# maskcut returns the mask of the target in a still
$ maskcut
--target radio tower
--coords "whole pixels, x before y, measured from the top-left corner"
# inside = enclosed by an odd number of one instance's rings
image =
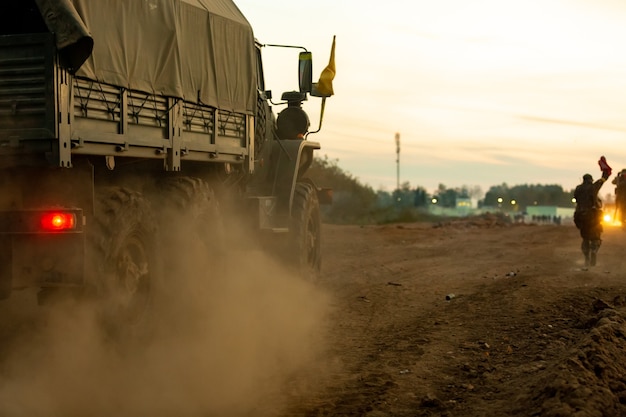
[[[400,186],[400,133],[396,133],[395,135],[396,151],[397,157],[396,161],[397,165],[397,189],[399,192]]]

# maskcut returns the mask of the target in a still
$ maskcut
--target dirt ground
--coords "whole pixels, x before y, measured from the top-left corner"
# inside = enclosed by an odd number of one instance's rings
[[[288,417],[355,416],[372,417],[469,416],[616,417],[626,415],[626,231],[606,225],[597,266],[584,269],[578,232],[573,226],[513,224],[488,216],[435,224],[419,223],[378,226],[347,226],[323,225],[323,274],[316,286],[302,285],[278,271],[260,279],[258,259],[238,258],[242,271],[215,285],[215,280],[201,279],[205,287],[195,281],[164,316],[172,319],[168,328],[152,345],[131,351],[113,348],[97,334],[88,310],[67,309],[47,317],[2,306],[0,324],[0,416],[177,416]],[[177,279],[187,275],[200,279],[211,265],[193,264],[194,254],[179,263],[189,270],[177,272]],[[27,305],[17,295],[11,304]]]
[[[410,224],[379,226],[324,226],[324,275],[321,284],[334,296],[329,355],[341,364],[315,394],[297,396],[287,415],[310,416],[551,416],[625,416],[626,410],[626,277],[625,273],[626,233],[616,227],[606,226],[597,266],[584,269],[579,237],[574,226],[511,224],[486,217],[435,224]]]

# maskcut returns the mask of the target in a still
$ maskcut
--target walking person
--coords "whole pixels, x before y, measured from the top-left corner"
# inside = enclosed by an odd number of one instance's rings
[[[615,218],[620,221],[622,229],[626,229],[626,169],[622,169],[615,177],[612,182],[615,186]]]
[[[579,230],[582,239],[581,248],[585,258],[585,266],[596,266],[597,253],[601,245],[601,236],[603,231],[602,220],[603,214],[602,207],[602,203],[598,196],[599,191],[611,174],[611,168],[606,162],[605,158],[601,157],[599,164],[602,171],[602,176],[595,183],[591,174],[585,174],[583,177],[583,182],[576,187],[574,194],[576,202],[576,207],[574,215],[574,221],[576,226]]]

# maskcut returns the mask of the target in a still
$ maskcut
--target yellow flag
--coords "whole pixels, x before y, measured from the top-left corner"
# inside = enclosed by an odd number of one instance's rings
[[[317,89],[319,93],[323,96],[332,96],[334,93],[332,83],[336,73],[335,66],[335,36],[333,36],[333,40],[331,50],[329,62],[325,69],[321,73],[319,80],[317,84]]]

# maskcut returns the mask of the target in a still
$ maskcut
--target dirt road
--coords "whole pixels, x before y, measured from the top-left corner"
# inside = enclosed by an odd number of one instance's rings
[[[90,309],[71,305],[31,311],[28,293],[18,293],[0,308],[0,414],[4,416],[186,416],[273,417],[362,416],[371,417],[468,416],[616,417],[626,415],[626,231],[607,226],[597,266],[583,271],[579,237],[574,226],[508,224],[488,217],[440,224],[411,224],[380,226],[323,226],[323,274],[316,286],[297,280],[259,256],[235,252],[226,273],[215,275],[213,265],[202,261],[204,252],[169,251],[166,255],[179,257],[180,269],[167,278],[177,293],[167,293],[168,309],[154,312],[161,328],[148,345],[119,346],[104,338]]]
[[[578,233],[573,226],[506,225],[493,219],[476,219],[437,225],[415,224],[380,226],[324,226],[324,273],[322,285],[335,297],[330,327],[329,368],[334,370],[319,390],[296,398],[288,415],[322,416],[626,416],[626,324],[624,317],[626,298],[626,232],[607,226],[597,266],[584,271]]]

